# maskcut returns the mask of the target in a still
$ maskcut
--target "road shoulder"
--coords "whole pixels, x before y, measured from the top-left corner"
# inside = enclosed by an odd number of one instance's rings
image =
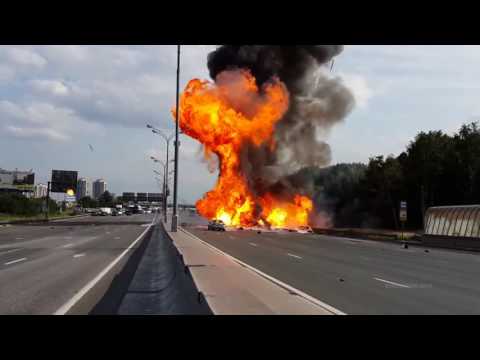
[[[215,314],[230,315],[265,315],[270,314],[301,315],[330,315],[343,313],[300,291],[269,276],[208,244],[181,227],[178,232],[168,232],[174,244],[183,258],[183,262],[190,273],[197,287]]]

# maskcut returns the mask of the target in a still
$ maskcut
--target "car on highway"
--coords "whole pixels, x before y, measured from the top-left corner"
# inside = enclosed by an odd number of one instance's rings
[[[114,216],[119,216],[123,215],[123,211],[119,209],[113,209],[111,215]]]
[[[91,216],[98,216],[100,215],[100,211],[97,209],[93,209],[90,213]]]
[[[297,232],[302,233],[313,233],[313,231],[311,227],[307,225],[303,226],[299,226],[297,230]]]
[[[208,223],[207,230],[212,231],[226,231],[225,226],[225,224],[220,220],[213,220]]]

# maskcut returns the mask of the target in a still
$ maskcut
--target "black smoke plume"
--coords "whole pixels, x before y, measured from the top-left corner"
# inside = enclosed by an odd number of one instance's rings
[[[354,106],[354,97],[340,79],[328,75],[327,71],[319,71],[322,66],[326,65],[344,49],[341,45],[291,46],[253,45],[222,45],[208,55],[208,65],[210,76],[217,81],[217,76],[223,72],[239,69],[247,69],[255,76],[258,87],[277,76],[286,86],[290,95],[290,105],[289,109],[277,126],[275,133],[277,147],[273,154],[267,146],[258,148],[252,145],[245,146],[242,155],[242,170],[247,178],[252,192],[260,195],[266,192],[271,192],[279,196],[289,197],[294,193],[312,194],[313,185],[309,179],[296,177],[294,174],[303,167],[312,166],[324,167],[331,162],[331,150],[329,145],[324,141],[331,127],[345,118]]]

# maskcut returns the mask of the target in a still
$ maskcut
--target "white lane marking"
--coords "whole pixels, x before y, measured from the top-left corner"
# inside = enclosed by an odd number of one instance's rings
[[[207,242],[202,240],[198,237],[187,231],[184,228],[180,227],[178,228],[191,237],[199,241],[210,248],[254,272],[276,284],[281,287],[288,290],[293,293],[304,298],[314,304],[327,310],[336,315],[345,315],[347,314],[325,303],[320,300],[313,297],[269,275],[224,252],[212,245]]]
[[[70,244],[63,245],[62,248],[68,248],[74,245],[73,243],[68,243]]]
[[[249,243],[251,246],[258,247],[258,245],[254,243]]]
[[[2,252],[0,252],[0,255],[2,255],[15,252],[22,250],[23,250],[23,248],[19,248],[17,249],[13,249]]]
[[[128,252],[132,250],[136,243],[140,241],[148,231],[152,225],[154,225],[157,216],[155,216],[150,225],[141,233],[139,237],[132,242],[127,249],[123,252],[115,259],[101,272],[93,279],[88,283],[78,292],[69,300],[56,311],[55,311],[54,315],[64,315],[92,288],[122,259]]]
[[[294,254],[288,253],[287,254],[288,256],[293,257],[298,259],[302,259],[303,258],[299,256]]]
[[[81,254],[77,254],[73,255],[73,258],[76,258],[85,256],[85,253],[79,253]]]
[[[410,286],[398,283],[397,283],[390,281],[379,278],[375,278],[377,277],[373,278],[378,281],[386,283],[392,285],[405,288],[410,288]]]
[[[8,262],[7,262],[3,265],[9,265],[20,262],[27,260],[27,258],[20,258],[22,259],[18,259]]]

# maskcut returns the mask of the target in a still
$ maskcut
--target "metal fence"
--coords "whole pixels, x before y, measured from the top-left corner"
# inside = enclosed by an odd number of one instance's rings
[[[480,238],[480,205],[473,205],[469,206],[456,206],[432,207],[427,210],[425,217],[425,235],[432,235],[458,237],[476,238]]]

